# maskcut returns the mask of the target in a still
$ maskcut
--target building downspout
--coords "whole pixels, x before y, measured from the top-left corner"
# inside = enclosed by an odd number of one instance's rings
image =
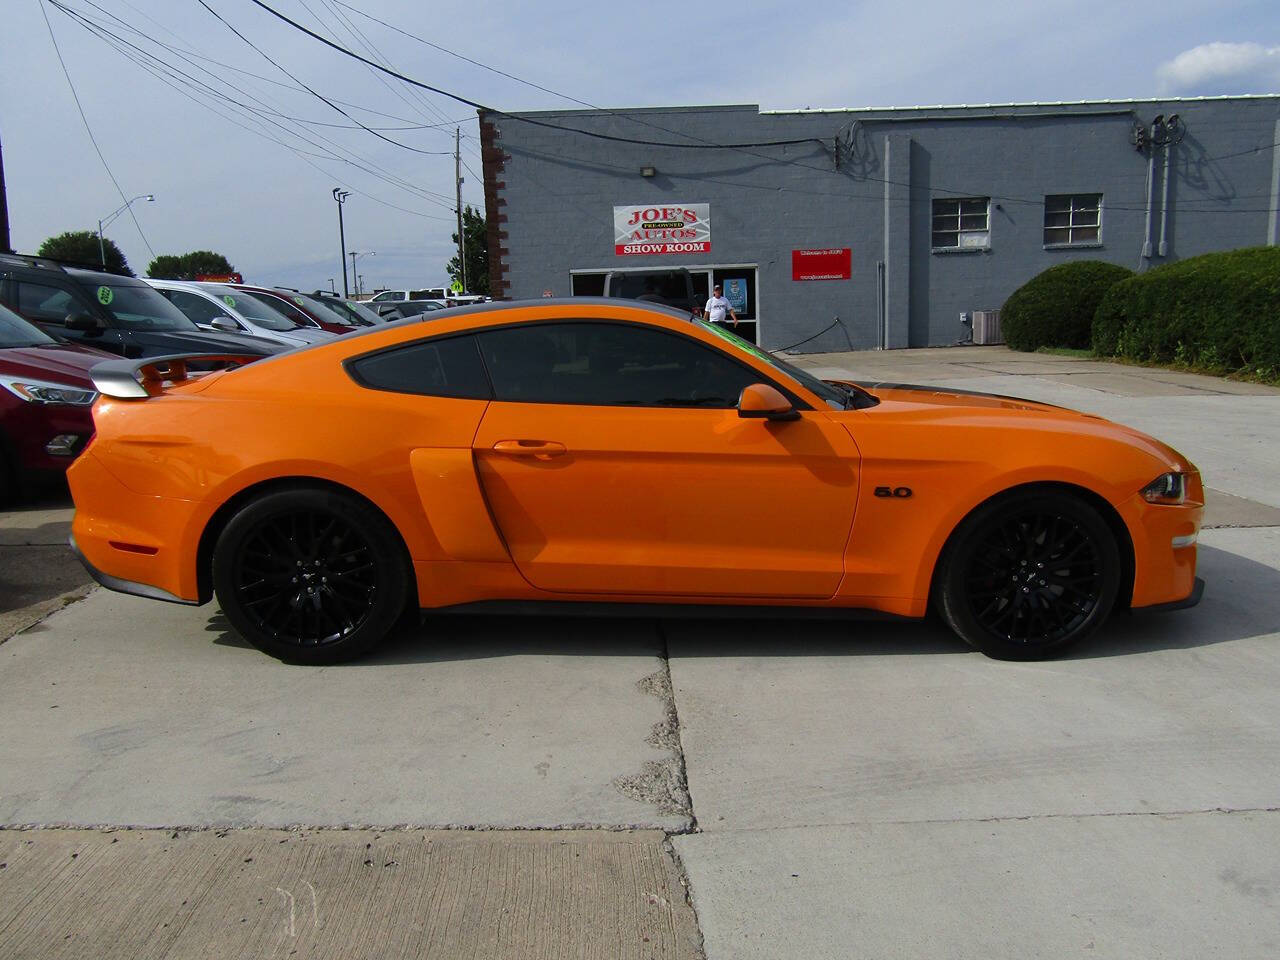
[[[1170,153],[1174,142],[1170,141],[1164,144],[1164,157],[1161,208],[1160,235],[1158,250],[1158,255],[1163,258],[1168,255],[1167,232],[1170,170],[1171,166]]]
[[[887,349],[888,336],[887,332],[885,294],[886,264],[884,260],[879,260],[876,265],[877,273],[877,349],[882,350]]]
[[[1153,210],[1155,186],[1154,180],[1155,158],[1156,149],[1152,144],[1148,160],[1147,183],[1147,194],[1144,233],[1144,240],[1141,257],[1149,260],[1153,254],[1153,247],[1151,239],[1152,218]]]
[[[1273,166],[1271,186],[1267,245],[1276,247],[1280,228],[1280,118],[1275,123],[1273,142]]]

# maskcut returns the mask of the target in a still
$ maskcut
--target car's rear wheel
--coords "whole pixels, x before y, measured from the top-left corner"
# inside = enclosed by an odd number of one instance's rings
[[[1120,589],[1121,561],[1114,534],[1096,510],[1081,499],[1064,493],[1028,491],[999,499],[977,510],[955,530],[944,556],[936,583],[938,607],[943,618],[962,639],[988,655],[999,659],[1022,660],[1043,659],[1093,634],[1107,618]]]
[[[349,660],[366,652],[384,638],[404,612],[411,577],[403,546],[393,526],[380,512],[356,497],[316,487],[274,491],[246,504],[229,521],[217,540],[213,556],[213,583],[220,606],[233,627],[255,647],[288,663],[325,664]]]

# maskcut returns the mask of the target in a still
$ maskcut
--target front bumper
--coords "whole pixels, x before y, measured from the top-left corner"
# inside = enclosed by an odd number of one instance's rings
[[[1142,612],[1160,612],[1173,611],[1191,608],[1199,604],[1202,598],[1205,586],[1205,580],[1196,576],[1191,594],[1184,599],[1151,605],[1141,608]]]

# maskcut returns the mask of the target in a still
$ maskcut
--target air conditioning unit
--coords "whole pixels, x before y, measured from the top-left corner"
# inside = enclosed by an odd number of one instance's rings
[[[972,312],[973,338],[974,344],[981,345],[1000,344],[1004,342],[1002,337],[1000,319],[1000,312],[996,310]]]

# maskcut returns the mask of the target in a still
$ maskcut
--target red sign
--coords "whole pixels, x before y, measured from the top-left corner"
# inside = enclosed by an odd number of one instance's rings
[[[242,284],[243,280],[242,276],[239,272],[222,275],[197,275],[195,279],[199,282],[208,282],[227,283]]]
[[[801,281],[851,279],[851,248],[822,248],[820,249],[792,249],[792,265],[793,281]]]

